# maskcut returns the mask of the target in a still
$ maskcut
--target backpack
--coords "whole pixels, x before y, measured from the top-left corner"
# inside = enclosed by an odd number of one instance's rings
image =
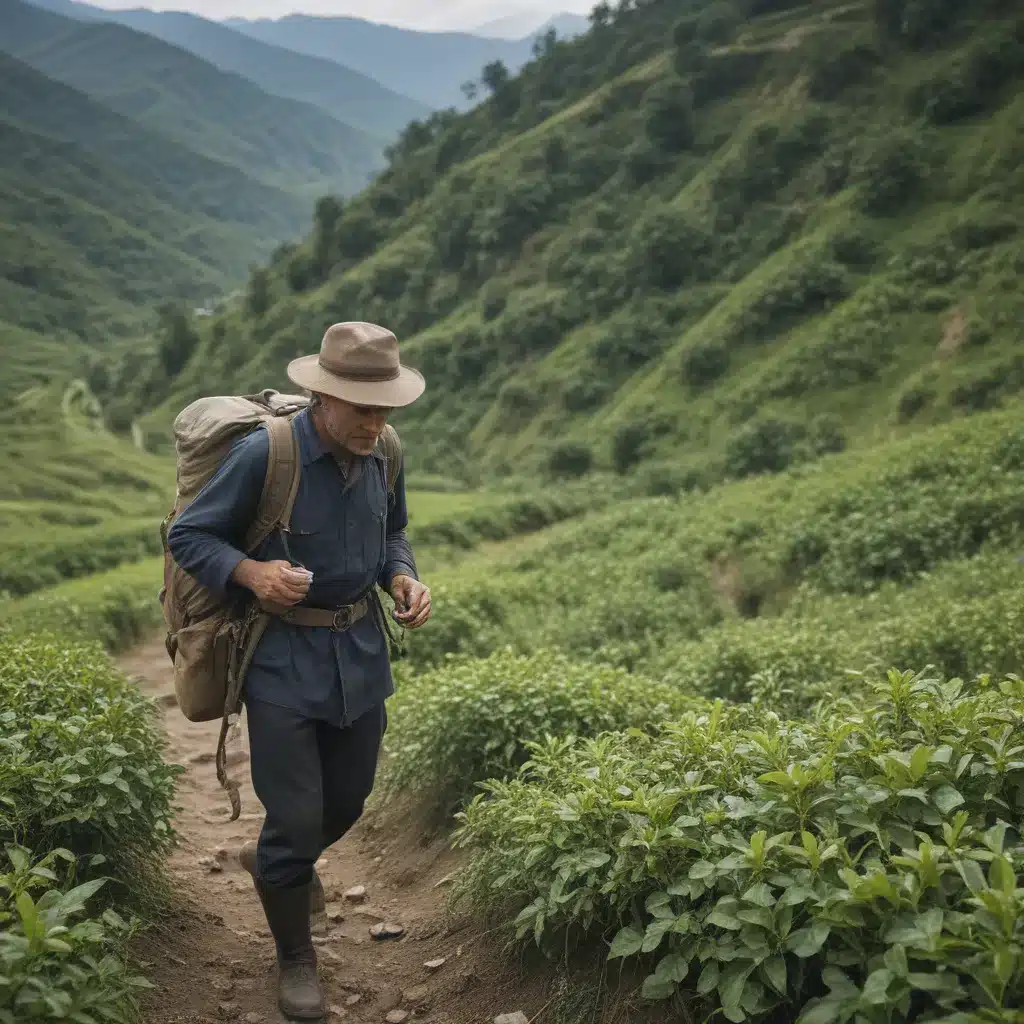
[[[267,389],[255,395],[210,397],[197,400],[182,410],[174,421],[177,485],[174,505],[160,526],[164,557],[164,578],[159,597],[167,630],[165,644],[173,666],[174,687],[179,709],[190,722],[204,722],[232,716],[240,710],[241,686],[248,663],[266,625],[266,616],[256,610],[253,602],[215,596],[177,565],[168,547],[167,537],[171,524],[194,499],[225,458],[235,441],[255,429],[266,428],[269,436],[269,457],[264,485],[255,520],[249,525],[245,542],[245,553],[252,554],[275,529],[287,529],[299,484],[301,462],[291,420],[308,404],[308,399]],[[385,460],[388,493],[392,495],[402,461],[401,441],[392,427],[386,426],[377,445]]]

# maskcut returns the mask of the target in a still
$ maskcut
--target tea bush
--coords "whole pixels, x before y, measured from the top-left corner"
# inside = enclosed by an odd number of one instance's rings
[[[104,855],[114,864],[157,857],[166,852],[174,839],[171,824],[173,780],[179,770],[162,762],[163,739],[156,723],[154,705],[116,671],[99,645],[1,632],[0,637],[0,813],[0,842],[15,842],[40,851],[62,846],[79,856]]]
[[[405,679],[389,709],[387,788],[424,791],[455,802],[470,798],[478,781],[512,775],[524,759],[527,743],[539,737],[571,734],[589,736],[611,729],[652,729],[689,707],[704,705],[677,689],[598,664],[573,662],[563,655],[541,651],[528,657],[500,651],[484,659],[448,659],[440,669]]]
[[[153,558],[91,576],[66,582],[16,600],[0,601],[0,627],[19,633],[34,631],[51,632],[65,639],[80,638],[98,641],[111,653],[124,650],[145,638],[162,623],[162,613],[157,597],[162,577],[162,559]]]
[[[7,846],[5,872],[0,872],[0,1020],[5,1024],[29,1024],[36,1021],[68,1020],[81,1024],[130,1021],[138,1018],[136,994],[151,985],[127,966],[122,951],[137,929],[137,920],[126,921],[112,908],[92,910],[96,895],[107,879],[97,878],[75,884],[75,857],[69,850],[58,848],[39,858],[21,846]]]
[[[683,997],[697,1017],[719,1010],[729,1021],[795,1019],[805,1024],[853,1020],[1011,1020],[1024,995],[1024,910],[1018,876],[1024,871],[1024,851],[1017,830],[1024,780],[1024,688],[1016,678],[973,685],[892,671],[886,681],[803,722],[786,722],[772,712],[723,705],[690,712],[652,737],[637,732],[538,741],[516,779],[489,782],[461,815],[455,841],[472,855],[457,883],[455,899],[514,921],[517,937],[563,945],[590,935],[611,938],[610,959],[639,957],[650,972],[642,988],[647,998]]]

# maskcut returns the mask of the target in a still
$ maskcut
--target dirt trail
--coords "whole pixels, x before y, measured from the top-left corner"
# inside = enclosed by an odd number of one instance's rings
[[[409,1024],[489,1024],[496,1015],[522,1010],[528,1020],[548,1021],[550,971],[527,969],[499,949],[479,925],[451,921],[444,912],[444,880],[459,865],[441,835],[428,839],[410,818],[390,814],[376,820],[370,814],[345,838],[325,853],[320,872],[328,897],[330,933],[317,941],[329,1009],[325,1024],[367,1024],[405,1019]],[[164,717],[169,742],[168,759],[187,768],[179,780],[177,828],[182,842],[168,864],[181,898],[181,909],[168,924],[148,934],[142,954],[151,963],[145,972],[157,987],[146,1008],[146,1024],[210,1024],[236,1020],[245,1024],[278,1024],[273,945],[250,879],[233,856],[243,842],[258,835],[263,813],[249,780],[246,729],[230,748],[235,762],[229,769],[242,785],[242,815],[236,822],[228,822],[229,804],[217,781],[213,760],[220,723],[191,724],[175,708],[164,644],[160,639],[121,658],[121,667],[149,694],[169,698]],[[368,931],[378,921],[396,922],[406,929],[400,940],[376,941]],[[367,890],[361,905],[343,899],[348,888],[361,885]],[[432,971],[424,964],[444,958],[444,964]]]

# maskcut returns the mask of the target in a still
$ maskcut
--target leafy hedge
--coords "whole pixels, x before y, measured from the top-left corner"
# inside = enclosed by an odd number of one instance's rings
[[[1024,686],[1015,678],[975,685],[891,672],[887,680],[854,699],[836,701],[813,721],[786,722],[770,711],[720,704],[710,711],[689,713],[654,737],[631,733],[538,742],[517,779],[488,782],[462,815],[455,841],[473,854],[455,898],[514,920],[518,936],[564,943],[588,933],[611,939],[610,958],[639,957],[651,970],[643,989],[650,999],[679,995],[700,1015],[719,1007],[728,1021],[796,1019],[799,1023],[1012,1020],[1024,997],[1024,852],[1019,833],[1024,777]]]
[[[122,651],[149,636],[162,622],[161,608],[157,599],[162,573],[162,559],[148,559],[141,562],[126,565],[82,579],[73,580],[16,600],[0,601],[0,627],[16,633],[49,632],[66,639],[98,641],[110,652]]]
[[[11,869],[0,876],[0,1023],[69,1019],[81,1024],[128,1020],[133,1005],[131,994],[142,983],[126,968],[122,949],[138,923],[125,923],[112,906],[127,899],[128,883],[142,870],[154,870],[176,840],[172,825],[174,778],[181,770],[162,761],[163,742],[153,704],[116,671],[100,645],[39,635],[24,636],[0,630],[0,841]],[[86,906],[105,884],[106,907]]]
[[[616,669],[589,663],[576,663],[561,654],[542,651],[530,656],[517,656],[505,649],[483,659],[450,658],[442,668],[403,681],[389,707],[389,727],[386,741],[389,758],[384,789],[425,791],[456,801],[469,799],[479,781],[510,776],[526,758],[527,743],[537,738],[570,734],[588,736],[612,729],[653,728],[691,707],[705,707],[705,702],[686,696],[675,688]]]

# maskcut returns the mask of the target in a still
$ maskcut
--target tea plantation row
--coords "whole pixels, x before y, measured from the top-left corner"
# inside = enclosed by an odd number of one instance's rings
[[[173,782],[178,770],[162,760],[162,738],[151,703],[117,673],[99,646],[42,637],[20,637],[0,631],[0,844],[4,852],[0,862],[0,1021],[7,1024],[62,1020],[85,1024],[131,1020],[136,1006],[135,993],[148,983],[133,972],[125,955],[125,946],[139,926],[140,892],[153,892],[161,859],[173,843],[172,814]]]

